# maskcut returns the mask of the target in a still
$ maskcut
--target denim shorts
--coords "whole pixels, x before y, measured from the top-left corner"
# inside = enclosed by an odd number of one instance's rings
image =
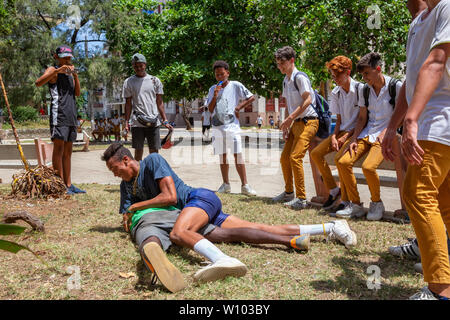
[[[205,211],[209,217],[209,223],[220,227],[229,215],[222,212],[222,205],[221,201],[217,196],[214,191],[202,188],[193,189],[189,195],[187,202],[184,208],[189,207],[194,207],[199,208]]]

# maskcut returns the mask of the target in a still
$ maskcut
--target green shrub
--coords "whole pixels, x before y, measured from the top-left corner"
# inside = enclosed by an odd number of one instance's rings
[[[38,111],[34,108],[30,106],[17,106],[11,108],[12,113],[14,121],[17,122],[33,121],[37,121],[38,119]]]

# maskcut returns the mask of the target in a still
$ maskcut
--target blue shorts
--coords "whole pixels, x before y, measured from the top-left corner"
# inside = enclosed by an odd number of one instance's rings
[[[203,210],[208,214],[209,218],[209,223],[220,227],[222,223],[226,220],[229,215],[222,212],[222,205],[221,201],[213,191],[207,189],[201,188],[196,188],[191,191],[188,198],[187,202],[184,208],[189,207],[194,207],[199,208]]]

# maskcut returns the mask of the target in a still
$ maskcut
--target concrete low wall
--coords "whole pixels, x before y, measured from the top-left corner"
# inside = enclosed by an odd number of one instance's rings
[[[38,129],[21,129],[17,130],[20,139],[24,139],[45,138],[50,138],[50,128],[42,128]],[[1,130],[0,135],[0,139],[5,140],[14,140],[15,138],[12,130],[10,129],[8,130]],[[91,133],[91,128],[88,127],[83,129],[90,135]]]

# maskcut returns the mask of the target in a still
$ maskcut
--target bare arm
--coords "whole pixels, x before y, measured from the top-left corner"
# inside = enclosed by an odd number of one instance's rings
[[[310,92],[306,91],[301,95],[304,100],[303,104],[302,105],[297,107],[295,111],[289,115],[281,125],[281,130],[285,132],[285,131],[289,129],[292,123],[299,115],[303,113],[306,109],[312,102],[312,98]]]
[[[35,83],[36,86],[39,87],[45,84],[50,81],[51,83],[55,83],[56,81],[56,76],[58,72],[58,70],[57,69],[53,67],[48,67],[50,68],[47,68],[43,75],[36,80]]]
[[[164,207],[177,204],[177,194],[174,182],[172,176],[168,176],[159,180],[158,183],[161,192],[155,197],[149,200],[139,202],[135,203],[128,208],[128,211],[133,211],[141,210],[149,208],[155,208]]]
[[[126,98],[125,109],[125,130],[128,131],[129,131],[129,122],[131,114],[132,108],[132,98],[130,97],[128,98]]]
[[[81,95],[81,91],[78,75],[79,74],[75,73],[73,74],[75,91],[75,96],[77,96],[77,97]]]
[[[422,66],[419,72],[411,103],[406,113],[404,123],[404,129],[402,137],[402,149],[406,159],[411,164],[421,164],[423,159],[423,151],[417,142],[418,120],[441,80],[445,71],[447,59],[450,57],[450,43],[446,43],[438,46],[431,50],[428,57]]]

